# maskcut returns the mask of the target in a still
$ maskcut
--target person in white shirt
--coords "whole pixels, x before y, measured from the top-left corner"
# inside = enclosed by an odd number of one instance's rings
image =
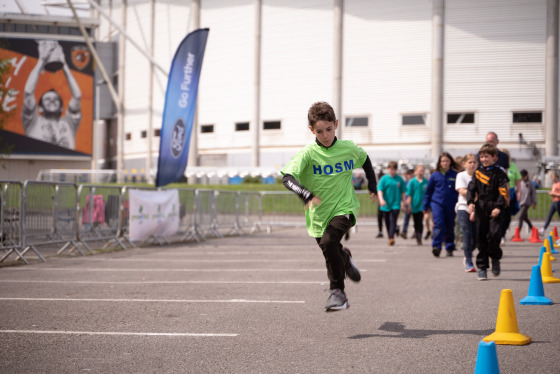
[[[478,165],[476,154],[468,153],[463,159],[462,165],[465,170],[457,174],[455,187],[459,194],[458,201],[456,206],[459,224],[463,233],[463,245],[465,272],[477,272],[472,261],[472,255],[475,245],[475,232],[474,213],[470,214],[468,211],[468,206],[466,198],[467,188]]]

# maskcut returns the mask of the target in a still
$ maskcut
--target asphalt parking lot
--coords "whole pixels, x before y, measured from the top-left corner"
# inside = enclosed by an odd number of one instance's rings
[[[0,373],[312,373],[335,372],[376,373],[474,373],[479,340],[495,331],[501,290],[512,289],[519,331],[533,339],[525,346],[498,345],[497,354],[501,373],[560,373],[560,284],[544,284],[545,295],[556,303],[549,306],[520,305],[519,300],[528,295],[532,266],[537,264],[540,245],[526,243],[506,243],[501,276],[484,282],[477,281],[475,273],[463,273],[462,256],[435,259],[428,243],[418,247],[413,240],[398,239],[395,247],[388,247],[385,239],[375,239],[376,229],[360,228],[346,243],[362,273],[362,281],[356,284],[348,281],[346,290],[351,307],[345,311],[325,314],[323,307],[328,296],[328,285],[323,257],[315,241],[299,228],[178,245],[146,247],[86,256],[49,257],[45,263],[0,268]]]

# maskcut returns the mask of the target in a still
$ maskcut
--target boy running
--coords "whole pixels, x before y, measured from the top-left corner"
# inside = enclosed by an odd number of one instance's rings
[[[491,144],[485,143],[479,151],[480,164],[467,188],[467,196],[468,212],[475,215],[477,239],[479,252],[476,259],[476,264],[479,270],[478,280],[487,280],[487,270],[489,266],[489,257],[492,261],[491,271],[494,276],[499,276],[501,271],[500,262],[502,251],[500,247],[501,235],[501,226],[509,194],[509,184],[507,175],[503,169],[495,164],[498,157],[497,148]]]
[[[331,292],[325,307],[326,312],[347,309],[349,305],[344,289],[345,276],[358,283],[361,279],[360,272],[352,260],[350,250],[342,246],[341,241],[348,229],[355,225],[357,212],[360,206],[352,185],[352,169],[363,168],[368,180],[368,188],[372,201],[377,194],[376,179],[371,162],[366,152],[351,141],[337,139],[335,134],[338,124],[333,108],[327,102],[317,102],[312,105],[308,112],[309,129],[316,137],[315,141],[299,151],[281,171],[284,185],[299,196],[305,205],[306,224],[309,235],[315,238],[324,255]]]

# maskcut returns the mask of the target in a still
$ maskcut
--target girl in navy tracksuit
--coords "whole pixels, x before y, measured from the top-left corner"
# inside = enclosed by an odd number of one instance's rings
[[[432,241],[432,252],[435,257],[439,257],[443,240],[446,244],[447,256],[452,256],[455,249],[454,238],[455,214],[455,208],[458,198],[458,194],[455,188],[455,183],[458,167],[452,156],[448,153],[444,152],[439,157],[435,172],[431,175],[424,198],[423,207],[424,214],[428,214],[431,208],[434,223]]]

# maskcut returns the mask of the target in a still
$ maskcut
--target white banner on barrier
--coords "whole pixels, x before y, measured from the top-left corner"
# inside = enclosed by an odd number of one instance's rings
[[[153,191],[137,190],[129,189],[130,207],[129,235],[132,241],[145,239],[153,235],[160,236],[174,235],[179,230],[179,199],[178,190],[174,189],[159,191]]]

